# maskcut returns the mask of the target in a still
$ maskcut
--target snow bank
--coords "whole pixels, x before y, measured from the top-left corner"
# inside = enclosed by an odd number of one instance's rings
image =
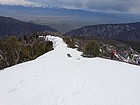
[[[80,57],[81,53],[74,49],[68,48],[61,38],[52,36],[47,36],[46,39],[53,41],[54,45],[54,50],[47,53],[41,56],[35,60],[21,64],[5,69],[5,71],[0,71],[0,105],[140,105],[140,67],[138,66],[128,64],[121,62],[114,61],[98,58],[89,58],[91,59]],[[67,54],[69,54],[73,57],[68,57]]]

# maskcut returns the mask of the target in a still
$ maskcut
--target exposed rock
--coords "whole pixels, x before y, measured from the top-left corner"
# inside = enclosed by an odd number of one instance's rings
[[[85,26],[81,28],[71,31],[65,34],[72,36],[98,36],[102,37],[115,39],[122,40],[140,40],[140,22],[136,22],[138,23],[121,24],[105,24],[97,25]]]

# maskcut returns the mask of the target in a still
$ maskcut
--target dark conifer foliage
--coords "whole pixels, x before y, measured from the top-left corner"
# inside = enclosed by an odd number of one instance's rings
[[[85,48],[84,53],[88,55],[92,55],[96,57],[97,55],[98,57],[100,53],[100,49],[99,45],[98,45],[96,40],[92,40],[86,44]]]
[[[51,50],[53,50],[53,43],[50,41],[45,41],[45,39],[43,38],[39,38],[39,35],[35,34],[33,35],[20,37],[12,36],[5,39],[0,39],[0,69],[4,69],[3,68],[18,64],[19,63],[21,63],[27,61],[32,60],[47,52]]]

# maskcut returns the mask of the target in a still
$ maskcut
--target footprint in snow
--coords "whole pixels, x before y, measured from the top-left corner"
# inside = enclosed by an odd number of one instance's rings
[[[56,105],[66,105],[65,100],[63,97],[59,96],[60,97],[57,97],[56,101]]]
[[[18,89],[16,88],[11,88],[8,92],[9,94],[14,92]]]
[[[84,79],[83,80],[79,86],[77,90],[77,92],[76,90],[73,94],[74,96],[80,94],[85,87],[86,87],[86,83],[87,83],[90,77],[90,71],[87,71],[87,75],[86,73],[83,77]]]
[[[19,83],[21,84],[25,82],[25,80],[20,80]]]

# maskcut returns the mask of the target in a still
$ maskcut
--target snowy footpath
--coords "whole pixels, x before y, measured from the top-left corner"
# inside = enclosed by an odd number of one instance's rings
[[[128,64],[121,62],[113,61],[105,59],[99,58],[86,58],[80,57],[81,53],[75,49],[68,48],[61,38],[52,36],[47,36],[47,40],[53,41],[54,48],[55,49],[43,55],[32,61],[27,62],[11,67],[7,68],[3,71],[0,71],[0,105],[140,105],[140,67],[138,66]],[[70,56],[72,57],[68,57],[68,53]]]

